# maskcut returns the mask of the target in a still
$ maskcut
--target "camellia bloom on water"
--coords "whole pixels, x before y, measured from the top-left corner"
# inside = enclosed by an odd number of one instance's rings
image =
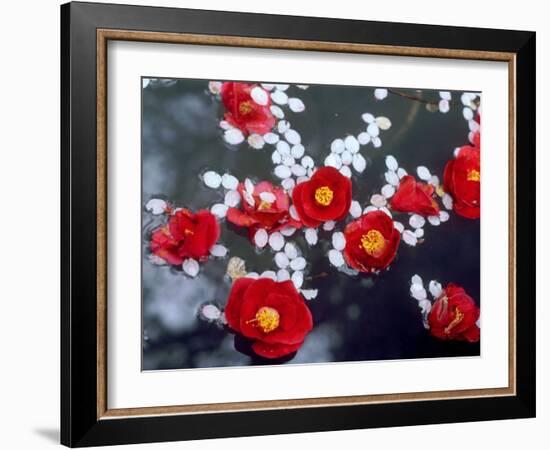
[[[286,356],[298,350],[302,345],[307,334],[312,330],[313,324],[311,312],[291,281],[277,282],[267,278],[254,279],[244,277],[234,281],[225,310],[225,314],[229,327],[239,334],[253,341],[252,348],[257,355],[271,359]]]
[[[461,216],[472,219],[476,219],[480,217],[480,147],[464,146],[459,149],[457,156],[453,160],[449,161],[445,167],[444,174],[444,189],[453,197],[453,209]]]
[[[393,196],[390,203],[392,209],[396,211],[411,213],[415,213],[424,216],[437,216],[439,213],[439,206],[434,198],[435,188],[430,184],[419,182],[413,176],[407,175],[400,180],[398,189]]]
[[[241,196],[241,200],[242,210],[237,208],[229,208],[227,212],[227,220],[238,226],[250,228],[250,234],[252,237],[257,229],[262,228],[269,232],[275,231],[285,227],[291,226],[297,228],[301,227],[300,223],[292,219],[289,214],[290,199],[284,189],[273,186],[270,182],[263,181],[254,186],[250,185],[249,191],[243,182],[238,185],[237,190]]]
[[[381,211],[373,211],[364,215],[347,225],[344,232],[346,243],[343,254],[347,264],[358,271],[367,273],[381,270],[386,268],[394,259],[400,242],[401,236],[399,232],[394,226],[392,219],[385,213]]]
[[[428,318],[431,334],[439,339],[450,340],[465,340],[469,342],[478,342],[480,338],[480,330],[476,323],[480,315],[480,311],[472,298],[467,294],[463,288],[451,283],[450,283],[443,291],[434,303],[429,314]]]
[[[199,260],[203,260],[207,258],[211,249],[220,237],[220,227],[214,215],[208,211],[204,210],[193,213],[186,209],[179,209],[172,214],[167,224],[153,231],[151,238],[150,245],[151,252],[171,264],[176,265],[182,264],[185,259],[190,258]]]
[[[270,109],[270,99],[265,90],[256,84],[251,84],[236,82],[223,82],[221,90],[221,97],[226,110],[223,118],[231,125],[239,129],[246,135],[253,133],[262,135],[271,131],[276,121]],[[253,95],[253,91],[260,94],[265,93],[265,95]]]
[[[341,220],[347,215],[351,204],[352,191],[352,187],[350,179],[343,175],[336,169],[332,167],[322,167],[315,172],[309,181],[298,184],[294,189],[292,195],[293,203],[300,219],[303,224],[308,227],[317,227],[324,222]]]

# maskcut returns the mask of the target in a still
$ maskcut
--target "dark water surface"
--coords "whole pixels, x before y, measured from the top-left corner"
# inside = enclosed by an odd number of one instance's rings
[[[390,269],[377,276],[350,277],[331,267],[326,256],[332,232],[319,231],[319,244],[310,249],[299,231],[291,238],[300,248],[308,261],[306,276],[327,272],[328,276],[304,283],[304,288],[319,288],[319,297],[308,302],[314,318],[314,328],[294,358],[285,363],[376,360],[479,355],[479,344],[436,340],[423,327],[418,304],[409,294],[411,276],[418,273],[426,283],[434,278],[444,285],[450,282],[460,284],[478,303],[480,292],[479,220],[468,220],[450,212],[450,220],[438,227],[425,226],[425,242],[414,248],[402,243]],[[247,177],[279,182],[273,173],[272,146],[267,145],[261,150],[254,150],[245,142],[235,149],[224,142],[218,123],[223,114],[222,103],[208,92],[208,82],[204,80],[174,80],[167,83],[152,85],[143,90],[142,153],[142,187],[144,205],[150,198],[164,198],[176,205],[198,210],[223,202],[223,192],[207,188],[198,176],[206,170],[231,173],[241,180]],[[453,100],[449,113],[429,112],[423,103],[390,93],[382,102],[374,99],[372,87],[312,86],[305,90],[290,88],[306,104],[306,112],[295,114],[285,109],[294,129],[300,132],[306,151],[321,166],[335,138],[358,134],[367,127],[360,117],[365,112],[390,118],[393,127],[381,133],[382,147],[362,146],[360,152],[368,161],[367,169],[361,174],[353,171],[353,198],[366,206],[370,197],[384,186],[385,156],[391,153],[410,174],[423,164],[442,179],[443,169],[456,147],[468,144],[468,123],[463,119],[459,92],[452,92]],[[193,280],[171,267],[152,265],[147,258],[149,233],[162,222],[143,208],[143,370],[263,364],[267,362],[235,350],[242,344],[228,331],[198,318],[198,306],[211,301],[223,308],[231,285],[225,274],[227,260],[211,260],[201,265],[200,274]],[[229,255],[244,258],[249,271],[277,270],[269,247],[258,253],[244,232],[224,222],[220,241],[229,249]],[[419,92],[399,89],[404,93],[439,101],[438,91]],[[407,224],[407,215],[394,215],[394,219]]]

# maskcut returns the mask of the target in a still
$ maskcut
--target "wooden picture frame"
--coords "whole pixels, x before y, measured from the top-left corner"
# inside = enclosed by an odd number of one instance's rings
[[[529,32],[359,21],[85,3],[76,2],[61,6],[61,119],[62,226],[61,233],[62,287],[61,336],[61,442],[68,447],[334,430],[452,422],[534,417],[535,413],[535,73],[535,33]],[[107,128],[106,105],[107,44],[109,40],[281,49],[441,58],[475,59],[507,62],[509,70],[509,243],[509,384],[507,388],[245,402],[121,409],[110,409],[107,404],[107,322],[106,283],[107,263],[106,180]]]

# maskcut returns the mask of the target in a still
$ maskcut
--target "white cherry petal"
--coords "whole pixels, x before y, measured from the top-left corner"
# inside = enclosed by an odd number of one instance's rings
[[[392,123],[391,123],[390,119],[384,116],[380,116],[376,118],[376,123],[381,130],[387,130],[390,128],[391,128]]]
[[[196,277],[199,271],[199,263],[195,260],[191,258],[187,258],[189,259],[184,260],[182,266],[183,271],[188,275],[191,277]]]
[[[273,193],[266,191],[259,193],[260,200],[270,203],[272,203],[276,201],[276,197]]]
[[[275,144],[279,141],[279,135],[275,133],[271,132],[264,134],[264,136],[263,137],[265,142],[272,145]]]
[[[429,181],[431,177],[431,174],[429,170],[424,166],[418,166],[417,169],[417,174],[420,179],[424,181]]]
[[[359,203],[359,202],[354,200],[353,202],[352,200],[350,207],[349,212],[352,217],[356,218],[360,217],[362,213],[362,209],[360,204]]]
[[[316,229],[310,228],[306,228],[304,232],[304,235],[307,243],[311,246],[313,246],[317,244],[318,240],[318,234]]]
[[[228,206],[224,204],[214,204],[211,208],[211,213],[217,217],[221,219],[225,217],[228,209]]]
[[[446,113],[449,112],[450,108],[450,105],[448,100],[440,100],[438,107],[439,107],[439,111],[442,113]]]
[[[418,214],[412,214],[409,219],[409,223],[412,228],[422,228],[425,224],[425,218]]]
[[[268,91],[271,91],[275,88],[275,84],[266,83],[262,83],[261,85],[264,89]]]
[[[276,103],[280,105],[285,105],[288,101],[288,95],[284,92],[280,90],[277,90],[271,93],[271,99]]]
[[[360,145],[357,139],[353,136],[349,135],[344,139],[345,148],[352,153],[356,153],[359,149]]]
[[[309,156],[304,156],[301,160],[301,162],[302,166],[306,168],[306,169],[315,167],[314,166],[314,160]]]
[[[417,238],[414,233],[410,230],[405,230],[402,234],[403,240],[405,243],[411,246],[416,246],[417,242]]]
[[[441,99],[447,100],[451,100],[451,93],[448,91],[440,91],[439,94]]]
[[[287,226],[289,227],[282,228],[280,231],[282,235],[287,237],[291,236],[295,233],[296,229],[295,227]]]
[[[284,112],[280,107],[276,105],[272,105],[270,108],[270,110],[273,115],[274,116],[279,119],[283,119],[285,116]]]
[[[385,174],[385,178],[386,180],[390,185],[397,186],[399,185],[399,179],[396,173],[396,172],[391,171],[387,171]]]
[[[222,82],[216,81],[210,81],[208,84],[209,91],[213,94],[216,95],[220,93],[221,92]],[[151,80],[147,79],[143,79],[143,87],[145,88],[149,82]],[[145,83],[147,80],[147,84]]]
[[[298,177],[307,175],[306,174],[306,170],[302,165],[296,164],[292,166],[291,169],[293,175]]]
[[[297,178],[296,179],[296,184],[299,184],[305,182],[309,180],[309,177],[307,176],[301,176]],[[312,173],[312,169],[308,169],[308,174],[311,173]]]
[[[203,174],[203,181],[205,185],[211,188],[216,189],[221,185],[222,181],[222,177],[217,173],[213,171],[207,171],[207,172]]]
[[[300,144],[301,140],[301,136],[300,135],[297,131],[292,129],[288,129],[284,134],[285,138],[289,144],[293,145]]]
[[[448,215],[450,214],[445,211],[440,211],[439,215],[439,219],[441,223],[448,221],[450,216]]]
[[[290,274],[288,270],[284,269],[280,269],[277,273],[277,281],[282,282],[290,280]]]
[[[370,201],[371,204],[379,208],[380,208],[386,205],[387,203],[386,199],[383,195],[377,194],[375,194],[371,196]]]
[[[277,252],[274,259],[276,264],[278,268],[283,269],[287,268],[290,262],[288,257],[287,256],[284,252]]]
[[[461,150],[461,147],[456,147],[453,152],[454,157],[457,157],[459,154]]]
[[[224,139],[228,144],[233,145],[237,145],[243,142],[245,138],[244,135],[239,129],[236,128],[232,128],[227,130],[224,132]]]
[[[253,182],[248,178],[246,178],[244,183],[245,189],[246,192],[252,195],[254,192],[255,188]]]
[[[297,271],[292,274],[291,279],[296,289],[300,289],[302,287],[304,279],[303,272],[299,271]]]
[[[272,160],[273,164],[281,164],[282,162],[282,157],[281,153],[276,150],[272,153]]]
[[[260,149],[264,147],[265,143],[262,136],[258,134],[251,134],[247,139],[247,141],[250,146],[255,149]]]
[[[345,250],[344,249],[346,245],[346,240],[343,232],[334,232],[332,235],[332,244],[334,248],[335,249],[339,251]]]
[[[288,191],[294,188],[295,184],[295,182],[293,178],[287,178],[283,180],[282,180],[281,184],[284,189]]]
[[[428,219],[431,225],[435,226],[439,226],[441,222],[438,216],[429,216]]]
[[[236,207],[240,202],[241,197],[238,191],[234,190],[228,190],[225,195],[224,202],[226,206],[231,207]]]
[[[318,294],[318,289],[306,289],[300,291],[306,300],[311,300],[316,298]]]
[[[394,227],[399,233],[403,233],[404,229],[404,227],[402,223],[397,221],[394,221]]]
[[[378,100],[382,100],[386,98],[388,94],[388,90],[384,88],[378,88],[374,90],[374,97]]]
[[[331,220],[329,221],[324,222],[323,227],[324,230],[327,231],[331,231],[335,228],[336,222]]]
[[[289,242],[285,244],[284,251],[286,255],[289,259],[294,259],[298,257],[298,252],[297,248],[294,244]]]
[[[370,135],[366,132],[361,132],[357,137],[358,142],[362,145],[365,145],[369,143],[371,139]]]
[[[263,248],[267,245],[268,239],[268,234],[266,230],[261,228],[256,231],[256,232],[253,239],[255,244],[258,248]]]
[[[474,118],[474,114],[472,109],[468,107],[464,107],[463,110],[463,115],[464,119],[468,121],[473,119]]]
[[[408,174],[406,170],[402,168],[398,168],[397,173],[399,180]]]
[[[386,156],[385,161],[386,167],[391,171],[397,171],[398,169],[398,163],[395,157],[391,155],[387,155],[389,156]]]
[[[268,270],[269,271],[264,271],[260,276],[260,278],[266,278],[274,280],[272,281],[277,281],[277,276],[276,272]]]
[[[387,184],[383,186],[381,190],[381,194],[386,198],[390,198],[394,195],[395,191],[395,187],[389,184]]]
[[[164,213],[166,209],[167,205],[166,201],[165,201],[161,199],[150,199],[145,206],[146,210],[150,212],[154,215],[159,215]]]
[[[282,84],[278,83],[280,84],[275,84],[275,89],[283,91],[286,91],[289,87],[291,85],[287,84]]]
[[[372,143],[375,148],[380,148],[382,146],[382,142],[380,138],[379,137],[375,137],[373,138],[372,139]]]
[[[385,213],[388,217],[393,218],[393,216],[391,212],[387,207],[383,206],[384,207],[379,208],[379,210]]]
[[[378,136],[380,131],[378,126],[376,123],[372,123],[368,125],[367,129],[367,133],[373,138],[374,138]]]
[[[368,124],[370,124],[374,122],[375,121],[375,117],[372,114],[368,113],[364,113],[362,116],[362,120]]]
[[[258,279],[261,276],[256,272],[250,272],[246,274],[246,278]]]
[[[148,259],[152,264],[160,266],[165,265],[168,263],[162,258],[157,255],[153,254],[149,254],[151,255],[148,255]]]
[[[302,100],[298,98],[288,98],[288,103],[290,110],[296,113],[299,113],[304,111],[305,110],[305,106]]]
[[[259,105],[264,106],[268,104],[269,99],[268,94],[265,90],[258,86],[256,86],[251,90],[250,94],[253,101]]]
[[[345,165],[339,169],[340,173],[348,178],[351,178],[352,174],[350,169],[349,166],[345,166]]]
[[[290,155],[285,155],[282,157],[282,161],[283,165],[290,167],[294,165],[295,163],[295,159]]]
[[[289,209],[289,213],[292,219],[299,221],[300,219],[300,218],[294,205],[291,205]]]
[[[242,194],[244,199],[247,203],[249,205],[253,207],[255,206],[255,201],[254,197],[248,192],[244,191],[243,192]]]
[[[327,156],[324,162],[325,166],[333,167],[339,170],[342,165],[342,162],[340,157],[337,153],[332,153],[328,156]]]
[[[420,239],[421,238],[424,236],[424,229],[422,228],[418,228],[414,230],[414,232],[415,236]]]
[[[290,268],[295,271],[300,271],[306,268],[306,262],[305,258],[301,257],[298,257],[290,261]]]
[[[378,207],[370,205],[363,210],[363,214],[367,214],[371,212],[377,211],[379,210]]]
[[[352,163],[354,168],[357,172],[362,173],[366,168],[366,161],[364,157],[359,153],[357,153],[353,156],[353,160]]]
[[[273,232],[269,237],[269,244],[271,248],[275,251],[280,251],[283,247],[285,242],[284,237],[280,232]]]
[[[423,286],[423,281],[421,277],[417,274],[416,274],[411,278],[411,282],[412,284],[416,284],[422,286]]]
[[[234,127],[227,122],[228,121],[222,120],[219,123],[220,128],[222,128],[224,130],[228,130],[233,128]]]
[[[290,146],[286,141],[281,140],[277,142],[276,147],[277,151],[282,155],[290,155],[291,151]]]
[[[210,250],[210,254],[213,256],[218,257],[224,257],[228,253],[228,249],[224,246],[219,244],[215,244]]]
[[[436,175],[432,175],[428,183],[436,187],[439,186],[440,182],[439,177]]]
[[[427,299],[427,293],[425,289],[423,288],[420,289],[413,292],[411,289],[411,293],[413,297],[414,298],[419,301]],[[417,285],[412,285],[415,286]]]
[[[442,285],[438,282],[432,279],[429,283],[429,290],[431,294],[434,298],[438,298],[441,295],[442,291]]]
[[[345,149],[345,145],[344,140],[340,139],[335,139],[331,144],[331,152],[336,153],[342,153]]]
[[[305,149],[303,145],[301,144],[295,144],[291,149],[291,154],[294,158],[299,159],[304,155]]]
[[[286,131],[290,129],[290,123],[286,120],[280,120],[277,125],[277,130],[280,134],[284,134]]]
[[[234,190],[236,190],[238,186],[238,179],[232,175],[231,175],[227,173],[222,176],[222,184],[225,189]]]
[[[212,321],[217,321],[215,320],[221,319],[220,318],[222,314],[221,310],[215,305],[211,304],[205,304],[207,305],[203,305],[200,309],[200,314],[204,319]]]
[[[275,168],[274,172],[277,177],[281,179],[285,179],[290,177],[291,175],[291,171],[289,167],[284,165],[280,165]]]
[[[343,164],[346,165],[350,165],[353,159],[353,155],[347,150],[346,150],[340,155]]]
[[[340,251],[333,249],[331,249],[328,253],[328,257],[331,264],[336,267],[340,267],[344,265],[345,263],[342,253]]]

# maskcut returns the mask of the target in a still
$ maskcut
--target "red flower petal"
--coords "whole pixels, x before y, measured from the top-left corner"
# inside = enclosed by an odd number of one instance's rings
[[[392,198],[390,204],[392,208],[397,211],[419,214],[423,216],[439,215],[439,206],[433,198],[434,188],[430,185],[416,181],[413,176],[407,175],[400,180],[398,189]]]

